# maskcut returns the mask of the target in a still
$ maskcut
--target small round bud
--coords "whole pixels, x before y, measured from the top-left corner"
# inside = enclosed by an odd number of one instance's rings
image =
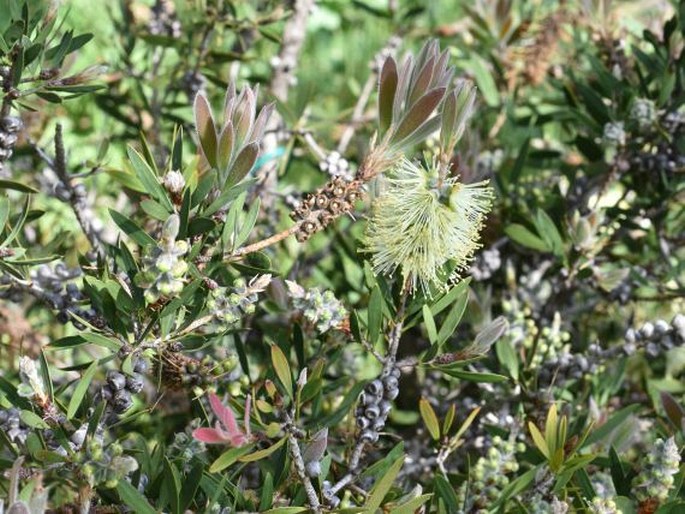
[[[395,377],[391,375],[384,380],[384,385],[385,391],[390,391],[388,390],[394,389],[398,387],[398,379]]]
[[[144,384],[142,379],[138,375],[133,377],[126,377],[126,387],[131,393],[136,393],[140,392],[143,388]]]
[[[376,405],[372,405],[368,407],[367,407],[365,411],[365,415],[372,421],[378,418],[380,414],[380,410],[378,406]]]
[[[378,395],[382,393],[383,389],[383,384],[380,380],[376,379],[368,384],[365,389],[372,395]]]
[[[356,424],[359,429],[363,430],[367,428],[370,424],[370,420],[364,416],[357,416],[356,419]]]
[[[163,181],[164,186],[170,193],[175,194],[180,194],[183,190],[186,184],[183,175],[179,171],[175,170],[169,172],[164,176]]]
[[[134,371],[138,373],[144,373],[148,370],[148,365],[147,361],[143,358],[138,358],[140,359],[137,359],[134,365]]]
[[[670,329],[670,325],[664,320],[659,319],[661,320],[657,320],[654,324],[655,333],[658,335],[662,335],[666,334],[669,330]]]
[[[377,432],[373,430],[367,429],[363,431],[362,432],[360,436],[360,440],[364,442],[374,443],[378,440],[379,436],[378,432]]]
[[[642,336],[646,339],[651,339],[651,338],[654,334],[654,325],[650,322],[646,322],[640,329],[639,331]]]
[[[116,413],[122,413],[128,410],[132,405],[132,400],[130,392],[125,389],[116,392],[113,398],[113,406]]]
[[[399,394],[399,389],[400,388],[396,387],[395,388],[388,390],[386,390],[385,398],[389,400],[394,400]]]
[[[318,461],[312,461],[308,463],[307,463],[305,467],[306,472],[308,476],[313,478],[318,477],[321,473],[321,463]]]
[[[371,428],[375,431],[378,432],[382,430],[385,426],[385,420],[382,416],[374,421]]]
[[[107,374],[107,382],[114,391],[118,391],[122,389],[126,386],[126,378],[121,372],[111,370]]]

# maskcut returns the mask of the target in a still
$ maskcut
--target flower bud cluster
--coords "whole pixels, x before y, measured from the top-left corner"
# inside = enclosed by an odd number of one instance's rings
[[[651,127],[657,121],[657,110],[654,101],[646,98],[637,98],[632,105],[629,116],[631,120],[635,122],[642,129]]]
[[[325,159],[319,162],[319,167],[321,171],[326,173],[333,178],[340,178],[347,182],[352,181],[354,177],[351,171],[349,163],[346,159],[341,156],[339,152],[333,151],[326,155]]]
[[[644,348],[645,352],[650,356],[655,357],[677,346],[682,346],[685,342],[685,315],[681,314],[677,314],[672,320],[670,324],[664,320],[660,319],[653,322],[645,322],[640,328],[636,329],[631,328],[626,332],[625,337],[626,343],[623,348],[627,355],[633,354],[639,348]]]
[[[479,458],[471,468],[470,477],[470,483],[465,483],[457,490],[458,504],[465,507],[459,514],[473,513],[487,514],[492,503],[500,497],[501,493],[510,481],[507,475],[518,471],[519,465],[515,455],[517,451],[524,451],[525,447],[522,443],[515,443],[511,441],[507,441],[496,435],[492,440],[492,444],[484,456]]]
[[[156,376],[161,376],[162,385],[173,390],[182,389],[211,382],[215,377],[214,373],[219,374],[233,370],[235,366],[235,360],[231,357],[217,366],[208,355],[203,361],[181,353],[182,346],[177,347],[171,347],[162,353],[161,358],[154,361],[153,371]]]
[[[528,351],[536,350],[530,362],[531,369],[540,369],[544,363],[558,359],[564,359],[563,354],[569,354],[568,345],[571,338],[570,332],[561,329],[561,318],[559,313],[555,313],[552,324],[541,328],[532,317],[532,310],[528,307],[518,308],[515,301],[506,301],[502,303],[503,310],[510,324],[509,334],[514,345],[521,345]]]
[[[172,170],[165,174],[162,180],[162,184],[169,193],[175,197],[180,197],[180,195],[183,191],[186,185],[185,179],[183,175],[180,171],[176,170]]]
[[[302,202],[289,214],[292,220],[298,222],[298,230],[295,235],[299,243],[307,240],[314,234],[322,230],[340,216],[352,211],[355,203],[361,196],[361,182],[357,180],[348,181],[340,177],[336,177],[312,193],[308,193],[304,196]]]
[[[678,111],[655,111],[653,105],[649,105],[646,100],[637,100],[631,111],[631,119],[635,121],[644,134],[635,137],[636,148],[632,150],[626,158],[629,165],[634,169],[649,173],[667,173],[671,174],[685,168],[685,156],[678,145],[685,129],[685,113]],[[647,130],[658,125],[658,129]],[[662,134],[668,134],[668,139],[664,138]]]
[[[501,254],[497,248],[490,248],[492,249],[487,249],[478,254],[472,264],[469,272],[475,281],[482,281],[490,279],[497,270],[499,270],[502,264]]]
[[[396,366],[388,370],[384,370],[380,377],[368,383],[360,395],[355,415],[356,424],[360,432],[359,439],[364,442],[375,443],[379,437],[379,432],[383,430],[392,407],[391,402],[399,395],[399,384],[400,370]]]
[[[341,499],[339,496],[331,494],[330,490],[331,490],[333,484],[328,480],[324,480],[322,484],[323,495],[326,499],[327,504],[333,509],[335,509],[340,505]]]
[[[55,180],[52,186],[52,191],[56,198],[62,201],[76,204],[83,203],[85,200],[87,193],[85,185],[81,184],[77,184],[72,187],[64,184],[61,180]]]
[[[144,385],[143,376],[147,369],[147,362],[143,359],[139,357],[134,366],[134,373],[130,376],[116,370],[107,371],[106,384],[101,388],[100,393],[101,398],[107,402],[116,414],[122,414],[128,410],[133,404],[132,395],[138,393],[142,390]]]
[[[596,497],[592,501],[588,506],[588,511],[592,514],[620,514],[621,512],[618,508],[617,504],[611,499],[607,499]]]
[[[43,264],[31,270],[29,275],[32,282],[41,293],[41,299],[56,311],[56,317],[59,322],[64,323],[71,321],[77,329],[85,328],[83,324],[70,315],[73,314],[97,327],[103,326],[105,322],[93,307],[88,304],[87,298],[73,281],[82,275],[82,270],[78,268],[68,268],[63,262],[59,262],[53,266]],[[13,301],[21,301],[22,295],[18,288],[10,287],[0,293],[0,298],[7,298]],[[11,285],[10,276],[2,275],[0,279],[0,285]]]
[[[342,303],[337,299],[332,291],[326,291],[322,292],[317,288],[305,289],[296,283],[291,281],[286,281],[290,297],[292,298],[295,309],[300,312],[309,323],[317,328],[320,333],[324,333],[328,330],[341,327],[343,323],[347,320],[348,314]]]
[[[8,160],[11,156],[15,145],[17,141],[19,131],[23,128],[23,123],[20,118],[8,115],[0,119],[0,167],[3,162]]]
[[[115,443],[105,447],[102,437],[93,437],[87,441],[81,450],[75,455],[79,461],[78,471],[92,487],[101,486],[108,488],[115,488],[121,480],[127,479],[129,475],[138,469],[138,464],[135,458],[124,454],[121,444]]]
[[[170,216],[164,225],[160,242],[143,261],[143,266],[141,271],[136,277],[135,281],[138,286],[145,288],[144,296],[148,303],[155,303],[162,297],[172,297],[178,295],[183,289],[185,275],[188,269],[188,263],[181,257],[187,253],[189,248],[187,242],[182,240],[176,242],[180,221],[176,214]]]
[[[148,29],[151,35],[166,36],[176,39],[180,38],[182,34],[181,29],[181,24],[176,15],[174,8],[173,1],[169,0],[156,0],[151,10],[151,17],[148,23]]]
[[[184,466],[188,472],[191,465],[191,462],[195,456],[203,453],[206,449],[205,444],[197,439],[192,437],[187,432],[177,432],[174,436],[173,442],[169,449],[173,456],[177,457]],[[190,431],[200,426],[200,419],[195,419],[190,425]]]
[[[566,514],[569,510],[570,505],[566,502],[561,500],[555,496],[552,496],[550,500],[538,493],[531,498],[526,504],[529,514]]]
[[[653,448],[644,459],[640,473],[632,481],[632,491],[635,497],[640,501],[655,499],[662,501],[666,500],[674,482],[674,475],[679,471],[680,461],[680,453],[673,437],[665,441],[661,439],[656,440]]]
[[[271,274],[264,274],[266,275],[256,276],[248,283],[242,278],[238,278],[234,283],[232,287],[215,287],[211,289],[207,303],[207,307],[212,314],[219,325],[219,328],[224,330],[237,323],[241,318],[254,312],[256,304],[258,300],[258,293],[263,292],[271,280]]]
[[[23,444],[28,436],[32,429],[23,422],[20,417],[20,410],[14,407],[7,409],[0,409],[0,429],[7,437],[11,441]]]
[[[604,125],[602,138],[602,142],[609,147],[618,147],[626,145],[626,133],[623,122],[609,122]]]
[[[602,371],[605,363],[617,355],[616,347],[612,347],[607,349],[603,349],[597,344],[592,344],[587,347],[587,352],[573,353],[567,344],[557,353],[544,361],[544,365],[538,371],[538,385],[541,387],[554,383],[559,386],[570,380],[579,380],[585,377],[592,376]]]

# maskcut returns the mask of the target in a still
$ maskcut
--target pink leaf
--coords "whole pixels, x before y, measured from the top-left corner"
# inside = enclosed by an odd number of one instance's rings
[[[235,447],[239,447],[244,445],[248,442],[248,438],[243,434],[242,433],[238,433],[238,434],[233,435],[230,440],[230,444]]]
[[[237,425],[235,417],[231,409],[223,405],[217,395],[213,394],[209,394],[209,399],[212,409],[218,418],[227,430],[227,431],[232,437],[236,434],[242,434]]]
[[[224,444],[228,441],[215,429],[211,428],[198,428],[193,431],[192,435],[195,439],[205,443],[212,444]]]

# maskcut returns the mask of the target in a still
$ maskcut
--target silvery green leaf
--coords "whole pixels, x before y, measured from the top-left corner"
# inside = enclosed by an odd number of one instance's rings
[[[220,173],[225,174],[228,170],[231,163],[234,151],[235,135],[232,122],[228,121],[223,128],[219,137],[217,151],[217,163]]]
[[[306,448],[303,455],[305,463],[320,461],[324,454],[327,447],[328,439],[328,428],[326,427],[317,432],[312,438],[312,440]]]
[[[483,353],[487,352],[490,348],[503,334],[507,332],[509,325],[508,321],[503,316],[499,316],[488,324],[488,325],[477,334],[473,344],[475,350],[479,350]]]
[[[415,82],[412,85],[409,94],[408,105],[412,105],[416,101],[426,92],[432,80],[435,63],[435,58],[431,57],[424,65],[422,69],[417,74]]]
[[[194,107],[195,124],[201,147],[204,155],[211,166],[216,168],[216,158],[217,138],[216,127],[207,98],[201,92],[195,98]]]
[[[252,89],[245,87],[241,93],[238,99],[232,119],[235,132],[236,146],[240,146],[249,139],[256,113],[256,103],[255,94]]]
[[[266,125],[273,112],[275,108],[275,103],[271,102],[263,107],[260,112],[253,126],[249,142],[255,142],[260,143],[263,137]]]
[[[259,153],[259,146],[255,143],[251,143],[244,147],[236,158],[234,163],[229,173],[228,182],[232,185],[236,184],[242,180],[251,170],[255,163]]]

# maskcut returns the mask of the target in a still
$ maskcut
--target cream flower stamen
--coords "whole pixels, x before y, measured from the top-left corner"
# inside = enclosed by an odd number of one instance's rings
[[[403,159],[385,180],[385,191],[374,201],[364,240],[364,249],[372,254],[372,265],[376,273],[391,275],[399,268],[407,288],[412,293],[419,289],[429,295],[432,286],[443,287],[458,278],[458,272],[465,268],[480,245],[478,239],[485,216],[489,210],[493,194],[486,181],[473,184],[463,184],[456,178],[441,179],[437,164],[433,163],[427,168]],[[449,262],[452,269],[446,269]]]

